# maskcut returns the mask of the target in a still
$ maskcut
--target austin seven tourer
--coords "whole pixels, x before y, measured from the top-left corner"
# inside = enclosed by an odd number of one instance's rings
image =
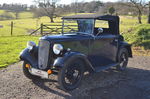
[[[61,34],[53,35],[47,35],[40,37],[38,45],[32,41],[27,42],[27,47],[20,54],[20,58],[23,62],[23,71],[25,76],[30,79],[36,79],[43,78],[50,79],[50,75],[56,74],[58,77],[58,82],[61,89],[69,91],[77,88],[80,84],[85,72],[98,72],[114,67],[119,71],[123,71],[126,69],[128,62],[128,58],[132,56],[131,45],[124,41],[124,37],[119,33],[119,16],[106,15],[92,14],[83,14],[81,15],[75,15],[62,17],[62,30]]]

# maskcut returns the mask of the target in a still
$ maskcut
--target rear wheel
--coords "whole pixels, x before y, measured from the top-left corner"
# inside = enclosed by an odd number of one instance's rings
[[[30,68],[30,64],[28,64],[28,63],[24,61],[23,64],[23,72],[26,77],[30,79],[37,79],[38,77],[33,75],[29,72]]]
[[[77,59],[73,59],[73,60],[68,62],[62,69],[60,69],[58,76],[58,80],[60,87],[64,90],[72,90],[78,87],[82,79],[84,72],[84,64],[81,60]]]
[[[119,66],[118,64],[117,69],[118,71],[122,71],[126,70],[126,69],[128,62],[128,52],[126,48],[121,48],[123,49],[120,49],[119,53],[118,58]]]

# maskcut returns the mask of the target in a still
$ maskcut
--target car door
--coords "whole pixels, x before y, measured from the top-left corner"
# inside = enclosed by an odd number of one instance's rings
[[[90,45],[88,57],[91,63],[94,67],[101,66],[105,66],[115,63],[116,59],[117,52],[118,48],[118,42],[117,37],[116,35],[108,34],[104,34],[97,36],[93,39],[90,40]]]

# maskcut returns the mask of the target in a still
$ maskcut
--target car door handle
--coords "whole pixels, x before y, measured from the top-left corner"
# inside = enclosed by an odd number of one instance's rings
[[[118,42],[118,39],[114,39],[115,42]]]

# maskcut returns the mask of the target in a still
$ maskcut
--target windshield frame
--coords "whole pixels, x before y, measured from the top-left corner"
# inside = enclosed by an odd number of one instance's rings
[[[79,30],[78,32],[64,32],[65,22],[65,20],[69,21],[70,20],[76,20],[74,21],[81,20],[92,20],[93,21],[92,25],[93,23],[92,28],[91,32],[92,31],[93,32],[89,33],[83,32],[83,34],[92,35],[93,37],[95,24],[95,19],[62,19],[62,34],[72,34],[70,33],[78,34]],[[81,33],[81,32],[80,31],[80,33]]]

